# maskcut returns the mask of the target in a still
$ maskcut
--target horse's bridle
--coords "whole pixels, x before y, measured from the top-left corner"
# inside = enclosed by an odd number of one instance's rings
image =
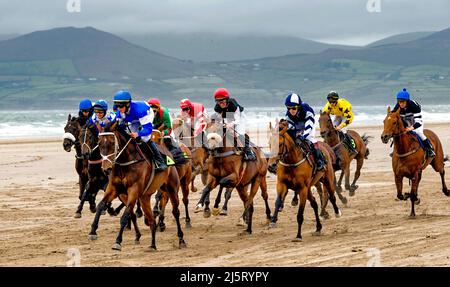
[[[134,160],[126,163],[118,163],[116,162],[117,160],[126,148],[131,141],[132,139],[131,137],[120,151],[119,150],[119,145],[117,137],[115,133],[113,132],[103,132],[98,134],[100,140],[101,135],[102,136],[113,136],[114,138],[114,152],[108,155],[103,155],[100,150],[100,154],[101,156],[103,161],[109,161],[113,167],[116,163],[120,165],[129,165],[138,161]],[[111,160],[110,158],[111,156],[115,157]]]
[[[282,157],[281,158],[283,159],[278,159],[278,161],[282,166],[289,167],[296,167],[300,165],[307,160],[307,156],[304,156],[301,160],[296,163],[290,164],[292,163],[285,163],[284,161],[288,153],[287,152],[287,147],[285,142],[286,140],[286,133],[283,134],[278,136],[283,138],[282,145],[280,142],[279,144],[279,151],[277,155],[278,158]],[[281,145],[282,148],[280,148]]]

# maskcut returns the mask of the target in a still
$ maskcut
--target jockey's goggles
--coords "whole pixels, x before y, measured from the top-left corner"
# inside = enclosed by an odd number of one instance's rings
[[[300,108],[297,106],[286,106],[287,110],[297,110]]]
[[[130,104],[129,103],[121,102],[116,102],[115,104],[117,108],[121,108],[126,107]]]
[[[216,100],[216,103],[220,103],[218,104],[223,103],[227,102],[227,100],[225,97],[224,99],[220,99]]]

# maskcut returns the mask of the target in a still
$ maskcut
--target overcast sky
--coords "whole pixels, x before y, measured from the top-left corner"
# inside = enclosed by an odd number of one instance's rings
[[[206,32],[226,34],[253,34],[295,36],[327,42],[350,44],[364,44],[391,35],[405,32],[442,30],[450,27],[450,0],[278,0],[115,0],[56,0],[20,1],[0,0],[0,34],[20,34],[57,27],[72,26],[81,27],[90,26],[113,33],[179,33]],[[66,7],[68,1],[80,1],[81,12],[69,13]],[[370,13],[367,9],[367,1],[380,2],[379,6],[372,6],[372,11],[380,7],[380,12]]]

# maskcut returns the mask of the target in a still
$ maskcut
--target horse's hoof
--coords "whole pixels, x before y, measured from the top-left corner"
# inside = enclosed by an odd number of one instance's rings
[[[140,245],[140,241],[139,240],[135,240],[134,243],[136,245]]]
[[[342,187],[340,186],[336,186],[336,192],[338,193],[342,193]]]
[[[345,205],[349,202],[348,201],[346,197],[342,197],[341,199],[340,197],[340,201]]]
[[[194,193],[197,192],[197,188],[193,188],[190,190]]]
[[[131,230],[131,225],[127,225],[126,228],[127,230]]]
[[[298,204],[298,199],[296,200],[293,199],[291,202],[291,206],[297,206]]]
[[[97,210],[96,207],[92,207],[94,208],[90,208],[91,213],[96,213]],[[106,214],[106,212],[104,209],[102,212],[102,215]]]
[[[335,213],[335,217],[338,218],[340,218],[342,215],[342,213],[340,209],[339,208],[338,213]]]
[[[121,251],[122,248],[120,244],[119,243],[115,243],[112,247],[113,250]]]
[[[77,213],[79,212],[75,213],[74,218],[81,218],[81,213]]]
[[[409,217],[409,219],[416,219],[416,215],[414,214],[410,214]]]
[[[179,249],[186,248],[187,246],[184,240],[182,238],[179,243]]]
[[[189,223],[191,222],[186,222],[185,224],[185,228],[188,229],[189,229],[193,226]]]
[[[225,216],[227,216],[228,213],[226,209],[222,209],[220,212],[220,215]]]
[[[137,212],[135,213],[137,218],[141,218],[143,215],[143,213],[141,212]]]
[[[316,231],[312,233],[312,236],[320,236],[321,235],[321,231]]]
[[[323,211],[320,216],[325,220],[328,219],[330,219],[330,216],[328,212],[327,211]]]
[[[275,222],[270,222],[269,227],[270,228],[276,228],[277,227],[277,223]]]
[[[159,226],[159,231],[162,232],[164,232],[166,229],[166,225],[165,224],[163,225],[159,225],[158,228]]]
[[[252,232],[248,230],[244,230],[237,235],[239,236],[244,236],[251,235]]]
[[[208,208],[207,210],[204,210],[203,215],[204,218],[209,218],[211,216],[211,212]]]
[[[349,190],[349,196],[352,197],[355,195],[355,191],[353,190]]]
[[[202,211],[203,209],[203,205],[201,204],[197,204],[194,210],[194,213],[197,213]]]
[[[292,242],[302,242],[302,238],[299,238],[297,237],[293,239]]]
[[[220,215],[220,211],[219,208],[214,208],[212,209],[212,213],[215,217],[216,216]]]
[[[418,197],[414,203],[417,205],[421,204],[419,203],[421,202],[419,198]]]
[[[89,240],[92,241],[97,240],[98,236],[95,234],[91,235],[91,233],[88,237]]]
[[[150,246],[145,250],[149,252],[153,252],[157,251],[157,250],[156,246]]]

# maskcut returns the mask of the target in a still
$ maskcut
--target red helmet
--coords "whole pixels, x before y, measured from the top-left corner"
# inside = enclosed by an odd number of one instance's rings
[[[192,104],[189,99],[184,99],[180,101],[180,108],[183,109],[188,108],[192,108]]]
[[[161,106],[160,101],[156,98],[150,98],[152,99],[148,100],[148,104],[151,106],[157,106],[159,108]]]
[[[229,99],[229,93],[227,89],[223,88],[219,88],[214,92],[214,96],[215,100]]]

